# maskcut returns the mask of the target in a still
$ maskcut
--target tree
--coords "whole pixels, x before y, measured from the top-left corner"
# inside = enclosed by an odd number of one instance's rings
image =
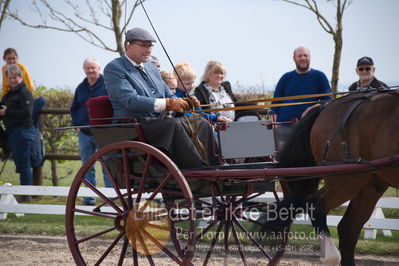
[[[23,25],[28,27],[40,29],[51,29],[66,32],[74,33],[87,42],[95,46],[106,50],[123,54],[124,50],[122,39],[127,26],[131,20],[134,12],[139,5],[146,0],[136,0],[133,6],[128,9],[127,4],[128,0],[97,0],[97,2],[86,0],[84,7],[80,4],[82,1],[76,1],[75,5],[73,0],[64,0],[64,4],[73,12],[70,15],[60,7],[59,1],[41,0],[31,0],[31,7],[40,17],[41,23],[36,23],[28,22],[28,20],[20,15],[15,7],[9,7],[6,14],[11,18],[19,22]],[[113,32],[115,39],[115,45],[106,43],[101,37],[104,30]],[[124,23],[120,22],[124,13]],[[1,0],[8,2],[11,0]],[[51,23],[46,20],[50,19]]]
[[[299,1],[289,0],[282,0],[282,1],[303,7],[309,10],[315,14],[319,23],[325,31],[333,36],[334,43],[335,45],[333,62],[331,82],[331,85],[333,92],[337,92],[338,83],[339,79],[339,72],[341,57],[343,43],[343,39],[342,35],[343,29],[342,21],[344,12],[347,7],[351,4],[353,0],[325,0],[328,2],[333,2],[336,8],[336,22],[335,29],[328,21],[320,12],[317,4],[315,0],[301,0],[305,3],[299,3]]]
[[[6,12],[11,1],[12,0],[0,0],[0,28],[1,28],[2,23],[5,18],[7,13]]]

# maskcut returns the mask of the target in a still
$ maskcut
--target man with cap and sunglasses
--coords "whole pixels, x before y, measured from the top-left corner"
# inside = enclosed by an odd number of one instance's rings
[[[372,59],[373,58],[368,57],[364,57],[360,58],[357,63],[356,72],[359,77],[359,81],[355,82],[349,87],[349,91],[353,91],[358,90],[362,91],[365,90],[374,90],[387,89],[388,87],[386,84],[376,79],[374,75],[375,70],[374,63]]]
[[[199,102],[195,97],[191,97],[191,101],[173,96],[168,87],[163,81],[158,68],[150,60],[153,44],[157,40],[144,29],[136,27],[128,31],[125,36],[125,54],[111,61],[104,69],[104,76],[105,84],[112,105],[114,117],[136,117],[141,123],[141,128],[145,138],[148,143],[165,151],[180,168],[195,168],[219,163],[218,158],[214,155],[213,136],[209,123],[198,117],[198,128],[195,128],[198,138],[192,138],[193,128],[183,116],[163,119],[165,111],[174,111],[178,113],[183,113],[189,109],[191,102],[195,108],[199,106]],[[199,147],[206,147],[204,151]]]

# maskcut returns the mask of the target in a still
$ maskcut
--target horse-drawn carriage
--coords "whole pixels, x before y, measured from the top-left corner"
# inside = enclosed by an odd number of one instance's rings
[[[390,167],[399,160],[396,152],[375,158],[372,155],[367,163],[356,163],[290,168],[279,168],[274,160],[257,160],[257,162],[211,166],[199,169],[179,169],[176,165],[164,152],[146,143],[138,122],[110,124],[110,115],[103,119],[96,119],[97,123],[91,127],[92,132],[101,148],[79,170],[71,186],[66,209],[66,229],[69,246],[75,261],[78,265],[99,264],[105,261],[112,255],[118,258],[117,264],[146,264],[155,265],[163,263],[187,265],[191,263],[205,265],[213,259],[219,264],[227,261],[229,256],[238,256],[244,265],[248,265],[248,256],[256,252],[262,257],[256,259],[262,263],[276,264],[284,253],[284,248],[288,240],[288,231],[284,230],[277,239],[267,239],[253,235],[254,228],[268,224],[266,219],[258,220],[260,212],[266,212],[274,207],[273,202],[256,202],[266,191],[275,196],[275,202],[279,201],[275,188],[275,181],[284,176],[315,177],[318,181],[321,176],[342,174],[361,171],[375,171],[383,167]],[[233,124],[224,131],[220,131],[220,144],[224,160],[240,157],[274,157],[274,144],[273,123],[269,121],[256,121]],[[85,175],[98,162],[109,176],[113,187],[114,196],[105,195],[97,188],[93,186],[84,179]],[[100,197],[100,202],[91,210],[79,207],[78,191],[85,185]],[[90,217],[90,222],[97,225],[96,232],[84,232],[84,225],[89,219],[81,219],[80,213]],[[242,145],[243,140],[240,136],[241,132],[258,134],[256,138],[246,135],[247,144]],[[95,261],[88,261],[88,255],[93,256],[93,252],[98,255]],[[202,255],[192,261],[195,252],[200,250]],[[102,248],[91,248],[100,242],[106,243]],[[312,221],[316,227],[323,229],[318,222]],[[332,156],[323,157],[328,160],[337,160]],[[321,215],[328,214],[320,211]],[[334,120],[335,125],[340,123]]]

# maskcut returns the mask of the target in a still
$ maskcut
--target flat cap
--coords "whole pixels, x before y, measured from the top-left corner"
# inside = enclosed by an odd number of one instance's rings
[[[131,29],[126,32],[125,39],[127,41],[134,41],[134,40],[146,42],[156,42],[155,38],[148,32],[141,28],[138,27]]]
[[[373,58],[367,57],[366,56],[361,58],[360,58],[357,63],[357,66],[362,65],[374,65],[374,63],[372,59]]]

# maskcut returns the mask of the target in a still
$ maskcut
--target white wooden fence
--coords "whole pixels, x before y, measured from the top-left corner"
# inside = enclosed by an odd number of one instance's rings
[[[35,204],[19,204],[14,197],[15,195],[50,196],[68,196],[69,191],[69,187],[35,186],[15,186],[7,183],[0,186],[0,220],[6,219],[8,213],[13,213],[20,216],[26,213],[33,214],[52,214],[65,215],[65,205]],[[364,239],[375,239],[377,230],[383,230],[384,236],[391,236],[391,230],[399,230],[399,219],[389,219],[385,218],[382,209],[388,208],[395,209],[399,209],[399,198],[395,197],[386,197],[379,200],[375,210],[371,218],[364,226],[365,232]],[[276,201],[272,192],[267,192],[256,199],[257,202],[271,202]],[[337,226],[342,216],[329,215],[327,218],[327,224],[330,226]],[[87,188],[80,188],[78,196],[97,197],[94,192]],[[98,188],[106,197],[115,197],[116,194],[113,188]],[[303,217],[299,216],[294,223],[299,224],[311,224],[307,216]],[[92,210],[94,206],[78,206],[82,209]],[[348,202],[342,205],[347,206]],[[278,196],[282,197],[281,192]]]

